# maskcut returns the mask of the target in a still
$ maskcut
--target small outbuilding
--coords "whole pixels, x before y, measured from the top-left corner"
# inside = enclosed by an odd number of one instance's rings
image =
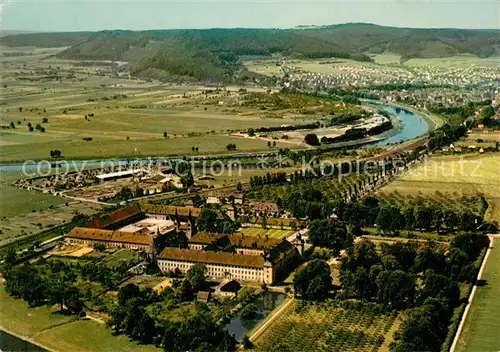
[[[225,279],[227,280],[224,280],[216,287],[215,292],[218,295],[224,297],[237,297],[237,292],[241,289],[241,285],[238,281],[230,279]]]
[[[211,297],[211,293],[207,291],[199,291],[197,294],[197,301],[201,303],[207,303],[210,301]]]

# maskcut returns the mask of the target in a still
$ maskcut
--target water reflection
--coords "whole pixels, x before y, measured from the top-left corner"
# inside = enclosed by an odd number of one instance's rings
[[[240,340],[272,311],[284,301],[284,294],[273,292],[263,292],[254,302],[258,309],[251,319],[246,319],[242,318],[240,312],[226,324],[226,329],[229,333],[234,334],[236,339]]]

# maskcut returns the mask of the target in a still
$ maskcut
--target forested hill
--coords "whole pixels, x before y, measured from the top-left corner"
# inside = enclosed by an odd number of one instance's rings
[[[41,47],[72,46],[60,53],[58,57],[81,60],[118,60],[132,62],[137,73],[156,76],[161,75],[192,77],[196,79],[220,80],[233,77],[240,68],[239,59],[243,56],[270,56],[274,54],[304,58],[343,57],[362,61],[371,60],[369,55],[386,52],[390,52],[402,55],[404,59],[419,57],[443,57],[466,53],[484,57],[500,54],[500,30],[426,29],[394,28],[361,23],[339,25],[285,29],[237,29],[170,30],[128,31],[121,30],[94,32],[48,33],[11,35],[0,38],[0,45],[11,46],[37,46]]]

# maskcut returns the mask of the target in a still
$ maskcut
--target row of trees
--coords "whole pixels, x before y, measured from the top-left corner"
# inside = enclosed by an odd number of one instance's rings
[[[467,127],[463,124],[455,125],[445,124],[440,128],[434,131],[430,132],[428,140],[427,145],[428,150],[433,150],[448,146],[452,143],[458,140],[465,135],[467,131]]]
[[[82,297],[78,289],[74,284],[76,277],[72,271],[67,272],[61,267],[54,266],[50,272],[43,274],[39,271],[37,267],[32,265],[19,265],[6,272],[5,277],[7,281],[6,286],[7,293],[14,297],[23,299],[32,307],[46,304],[50,306],[55,305],[59,305],[61,311],[67,311],[71,313],[77,314],[81,312],[83,308],[83,302]]]
[[[254,136],[256,132],[261,133],[273,132],[282,131],[293,131],[303,129],[314,129],[320,127],[320,123],[319,122],[315,122],[315,123],[304,124],[300,125],[291,125],[275,126],[265,127],[253,128],[249,128],[247,132],[249,136]]]
[[[337,203],[337,215],[347,223],[352,228],[354,232],[358,232],[362,227],[370,227],[376,225],[383,234],[394,233],[402,229],[411,230],[424,230],[441,232],[445,227],[450,232],[454,232],[455,230],[474,231],[483,223],[483,215],[474,213],[470,211],[456,211],[435,205],[429,206],[422,204],[414,206],[412,205],[384,205],[380,203],[379,199],[370,196],[364,198],[357,202],[347,204],[343,202]]]
[[[474,102],[470,101],[466,104],[455,106],[446,106],[442,103],[438,103],[434,105],[430,105],[428,108],[429,111],[436,114],[444,116],[454,121],[459,123],[469,117],[474,115],[475,111],[478,107],[491,105],[491,100],[486,100],[482,101]]]
[[[51,150],[50,153],[51,158],[57,158],[61,157],[62,153],[60,150]]]
[[[343,134],[339,136],[335,137],[327,137],[325,136],[321,138],[321,143],[328,144],[340,142],[347,141],[355,140],[364,138],[368,136],[375,135],[379,134],[392,128],[392,121],[387,121],[377,126],[373,127],[369,129],[363,128],[352,128],[348,130]]]
[[[259,187],[268,184],[277,184],[284,183],[288,182],[285,172],[281,172],[271,173],[267,172],[265,176],[252,176],[250,179],[250,186],[253,187]]]

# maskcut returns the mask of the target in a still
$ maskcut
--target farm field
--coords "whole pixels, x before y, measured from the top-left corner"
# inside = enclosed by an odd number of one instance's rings
[[[399,197],[403,197],[407,199],[411,197],[446,197],[450,199],[483,195],[489,204],[486,214],[486,220],[500,222],[500,185],[498,181],[498,176],[500,168],[500,154],[496,153],[482,154],[473,154],[442,156],[430,158],[427,163],[421,164],[405,173],[399,178],[380,190],[377,194],[388,195],[397,193]]]
[[[22,57],[15,61],[7,61],[4,70],[1,102],[0,162],[7,162],[49,158],[49,151],[56,149],[61,150],[64,157],[76,159],[193,154],[192,147],[199,147],[199,154],[227,152],[226,144],[235,143],[238,151],[268,150],[267,140],[249,140],[229,136],[230,132],[253,128],[300,124],[310,117],[261,110],[239,104],[242,98],[236,86],[232,91],[212,89],[208,87],[175,85],[107,77],[98,74],[99,67],[83,68],[74,63],[51,59],[38,61]],[[59,71],[61,78],[57,82],[43,78]],[[28,73],[23,65],[25,59],[27,67],[36,71]],[[278,140],[277,147],[290,145]],[[93,138],[85,142],[83,138]],[[163,138],[166,131],[168,138]]]
[[[401,55],[389,53],[385,53],[383,54],[379,54],[374,56],[373,59],[377,64],[400,64],[401,56]]]
[[[45,229],[52,227],[71,220],[76,213],[90,214],[101,207],[98,205],[74,201],[55,196],[34,191],[30,191],[11,186],[11,183],[15,180],[23,177],[21,173],[9,171],[0,171],[0,216],[0,242],[4,240],[10,239],[27,234],[33,234]]]
[[[492,351],[496,351],[500,350],[500,340],[498,337],[500,333],[500,326],[498,323],[498,317],[500,314],[500,303],[498,299],[500,292],[500,274],[498,270],[500,263],[500,242],[498,238],[492,241],[492,248],[481,278],[486,284],[478,286],[456,348],[456,352]]]
[[[303,351],[310,350],[343,351],[349,350],[358,351],[377,351],[384,343],[389,331],[396,321],[396,315],[383,315],[378,312],[379,306],[367,304],[351,308],[347,305],[343,308],[333,302],[308,305],[303,308],[298,308],[299,302],[294,302],[275,320],[267,330],[254,341],[256,351]]]
[[[455,144],[462,147],[466,147],[475,146],[477,149],[482,148],[495,148],[497,142],[500,142],[500,133],[469,133],[466,138],[463,138]]]
[[[6,162],[11,161],[40,160],[49,159],[50,150],[58,149],[62,151],[65,158],[72,159],[96,159],[121,157],[128,158],[158,156],[193,155],[192,147],[199,147],[199,155],[210,154],[227,154],[226,144],[234,143],[237,147],[236,152],[265,151],[269,149],[265,140],[252,139],[218,135],[209,135],[200,137],[156,139],[119,140],[113,139],[94,139],[88,143],[80,138],[78,140],[50,141],[26,144],[22,149],[17,145],[2,146],[2,153],[0,157],[0,161]],[[276,148],[285,147],[291,145],[278,142]]]
[[[291,235],[295,232],[291,230],[271,229],[266,229],[254,227],[248,227],[246,228],[241,228],[238,233],[241,233],[247,236],[261,236],[259,237],[267,236],[270,238],[282,239]]]
[[[10,185],[14,181],[23,177],[21,172],[6,171],[0,170],[0,198],[3,200],[0,203],[0,217],[10,217],[27,212],[44,210],[51,206],[57,206],[65,203],[65,200],[58,197],[37,192],[32,192],[14,187]]]
[[[456,56],[441,58],[431,58],[427,59],[421,58],[414,58],[409,60],[405,62],[405,65],[410,66],[429,66],[451,68],[468,68],[472,65],[482,67],[498,67],[498,62],[499,58],[495,57],[481,58],[470,55],[464,55],[460,56]]]

